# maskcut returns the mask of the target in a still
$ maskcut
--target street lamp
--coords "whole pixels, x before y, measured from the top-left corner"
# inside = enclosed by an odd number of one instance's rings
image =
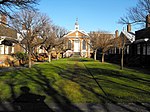
[[[146,38],[143,40],[147,42],[149,39],[150,38]]]
[[[145,58],[145,62],[147,62],[147,51],[148,53],[147,48],[147,42],[149,39],[150,38],[145,38],[144,40],[146,44],[146,46],[144,47],[146,47],[145,51],[146,57]]]

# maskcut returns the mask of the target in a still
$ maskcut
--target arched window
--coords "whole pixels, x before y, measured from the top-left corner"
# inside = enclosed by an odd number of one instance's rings
[[[86,42],[87,41],[83,40],[82,45],[82,49],[85,50],[86,50]]]
[[[68,49],[72,50],[71,49],[71,40],[69,40],[68,43]]]

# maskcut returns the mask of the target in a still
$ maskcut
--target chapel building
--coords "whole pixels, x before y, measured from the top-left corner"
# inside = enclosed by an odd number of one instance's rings
[[[88,34],[89,33],[87,33],[84,31],[79,29],[78,19],[77,21],[76,19],[75,25],[75,29],[67,33],[64,37],[66,40],[66,45],[65,45],[67,50],[71,50],[74,54],[78,54],[82,57],[90,57],[90,38]]]

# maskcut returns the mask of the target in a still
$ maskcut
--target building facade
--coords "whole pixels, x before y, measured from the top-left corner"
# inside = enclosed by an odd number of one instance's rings
[[[135,31],[135,33],[131,32],[131,25],[128,25],[127,27],[127,31],[123,30],[119,35],[118,30],[116,33],[116,37],[122,38],[121,40],[123,41],[123,37],[126,41],[125,40],[124,55],[124,64],[127,66],[131,66],[146,67],[150,67],[150,23],[150,16],[149,14],[146,18],[146,28],[140,29],[142,30]],[[120,63],[121,59],[121,49],[117,48],[115,48],[115,52],[109,54],[108,59],[108,61],[116,63]]]
[[[16,48],[15,43],[16,43],[17,33],[16,31],[6,26],[7,22],[7,19],[5,15],[0,15],[0,54],[10,54],[15,53],[15,51],[19,48]]]
[[[16,31],[13,29],[12,29],[6,25],[7,23],[7,17],[4,15],[0,15],[0,54],[4,54],[2,55],[9,54],[13,54],[19,52],[26,52],[25,48],[24,50],[25,46],[23,44],[21,45],[18,43],[22,41],[22,37],[21,34],[17,33],[17,31]],[[42,49],[41,49],[39,45],[35,50],[37,50],[34,52],[42,53],[46,51]],[[20,32],[26,33],[26,28],[25,30],[23,24],[22,27],[22,31]]]
[[[74,53],[76,53],[83,57],[90,57],[90,38],[88,34],[89,33],[87,33],[84,31],[79,29],[78,19],[77,21],[76,19],[75,28],[75,29],[67,33],[63,38],[65,38],[66,41],[65,46],[67,50],[70,50]]]
[[[146,66],[150,66],[150,15],[147,15],[146,20],[146,28],[144,28],[135,32],[135,40],[134,45],[135,55],[137,56],[137,60],[135,60],[139,62],[139,65]]]

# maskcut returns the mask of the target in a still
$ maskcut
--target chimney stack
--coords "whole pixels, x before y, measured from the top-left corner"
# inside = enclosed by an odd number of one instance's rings
[[[131,32],[131,25],[130,22],[127,26],[127,32]]]
[[[119,31],[117,29],[115,32],[115,37],[117,38],[119,35]]]
[[[7,23],[7,18],[5,14],[1,14],[0,16],[1,18],[0,19],[2,23],[0,24],[6,25]]]
[[[146,28],[150,27],[150,14],[146,16]]]

